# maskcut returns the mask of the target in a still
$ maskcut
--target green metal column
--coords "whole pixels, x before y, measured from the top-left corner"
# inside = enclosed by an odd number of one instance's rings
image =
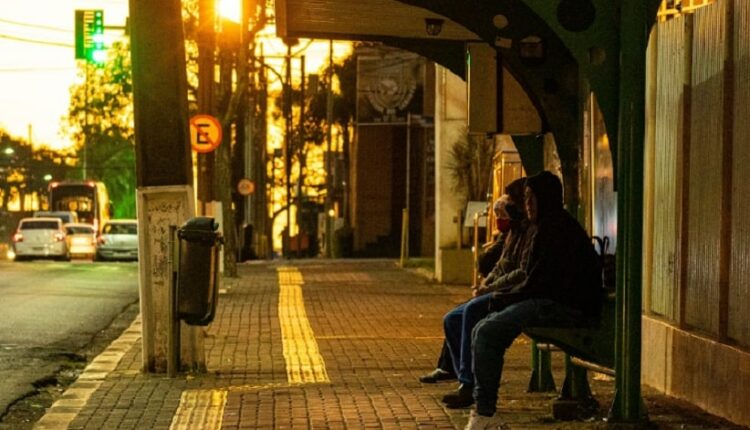
[[[617,304],[616,339],[615,347],[616,359],[616,393],[610,416],[615,421],[636,423],[645,417],[640,388],[641,368],[641,341],[642,259],[643,195],[643,164],[645,129],[645,93],[646,51],[651,20],[648,15],[648,6],[641,0],[622,0],[620,34],[620,79],[618,169],[617,173],[618,203]]]

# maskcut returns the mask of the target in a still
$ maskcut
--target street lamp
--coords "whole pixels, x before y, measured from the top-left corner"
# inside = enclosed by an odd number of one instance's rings
[[[15,152],[13,148],[9,147],[5,148],[4,151],[3,151],[5,155],[13,155]]]

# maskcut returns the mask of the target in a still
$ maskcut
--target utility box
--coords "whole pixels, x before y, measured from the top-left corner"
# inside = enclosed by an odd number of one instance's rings
[[[221,235],[217,231],[218,225],[212,217],[196,217],[190,219],[177,230],[177,235],[179,243],[179,262],[177,280],[177,317],[190,325],[206,326],[213,320],[217,304],[220,249],[223,242]]]

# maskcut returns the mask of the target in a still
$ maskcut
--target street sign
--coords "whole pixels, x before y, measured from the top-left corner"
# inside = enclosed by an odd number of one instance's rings
[[[194,115],[190,120],[190,136],[192,149],[199,153],[207,153],[216,149],[222,141],[222,130],[220,122],[213,116],[202,114]]]
[[[254,193],[255,189],[255,185],[254,182],[246,178],[243,178],[238,181],[237,190],[241,195],[246,196]]]

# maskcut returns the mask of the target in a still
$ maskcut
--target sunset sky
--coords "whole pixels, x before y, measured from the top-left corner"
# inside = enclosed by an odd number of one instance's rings
[[[124,25],[128,7],[128,0],[0,0],[0,92],[0,127],[15,136],[28,138],[28,126],[32,125],[32,141],[49,145],[55,149],[69,145],[67,138],[60,135],[61,117],[66,114],[69,100],[69,89],[76,80],[76,61],[74,57],[74,10],[79,9],[103,9],[105,25]],[[115,37],[123,31],[110,31],[108,36]]]
[[[61,118],[67,113],[70,87],[79,79],[76,74],[76,61],[74,57],[74,14],[76,9],[103,9],[105,26],[123,26],[128,14],[128,0],[0,0],[0,101],[0,128],[17,137],[28,139],[30,124],[32,129],[32,142],[58,148],[69,146],[70,141],[60,133]],[[327,61],[328,41],[315,42],[310,45],[303,42],[307,63],[307,73],[314,72]],[[283,55],[285,49],[282,43],[270,34],[263,40],[265,55]],[[226,0],[217,6],[225,13],[237,13],[239,1]],[[340,58],[350,51],[349,44],[336,44],[335,57]],[[112,40],[122,36],[122,30],[107,30],[107,39]],[[281,70],[281,59],[268,58],[270,65]]]

